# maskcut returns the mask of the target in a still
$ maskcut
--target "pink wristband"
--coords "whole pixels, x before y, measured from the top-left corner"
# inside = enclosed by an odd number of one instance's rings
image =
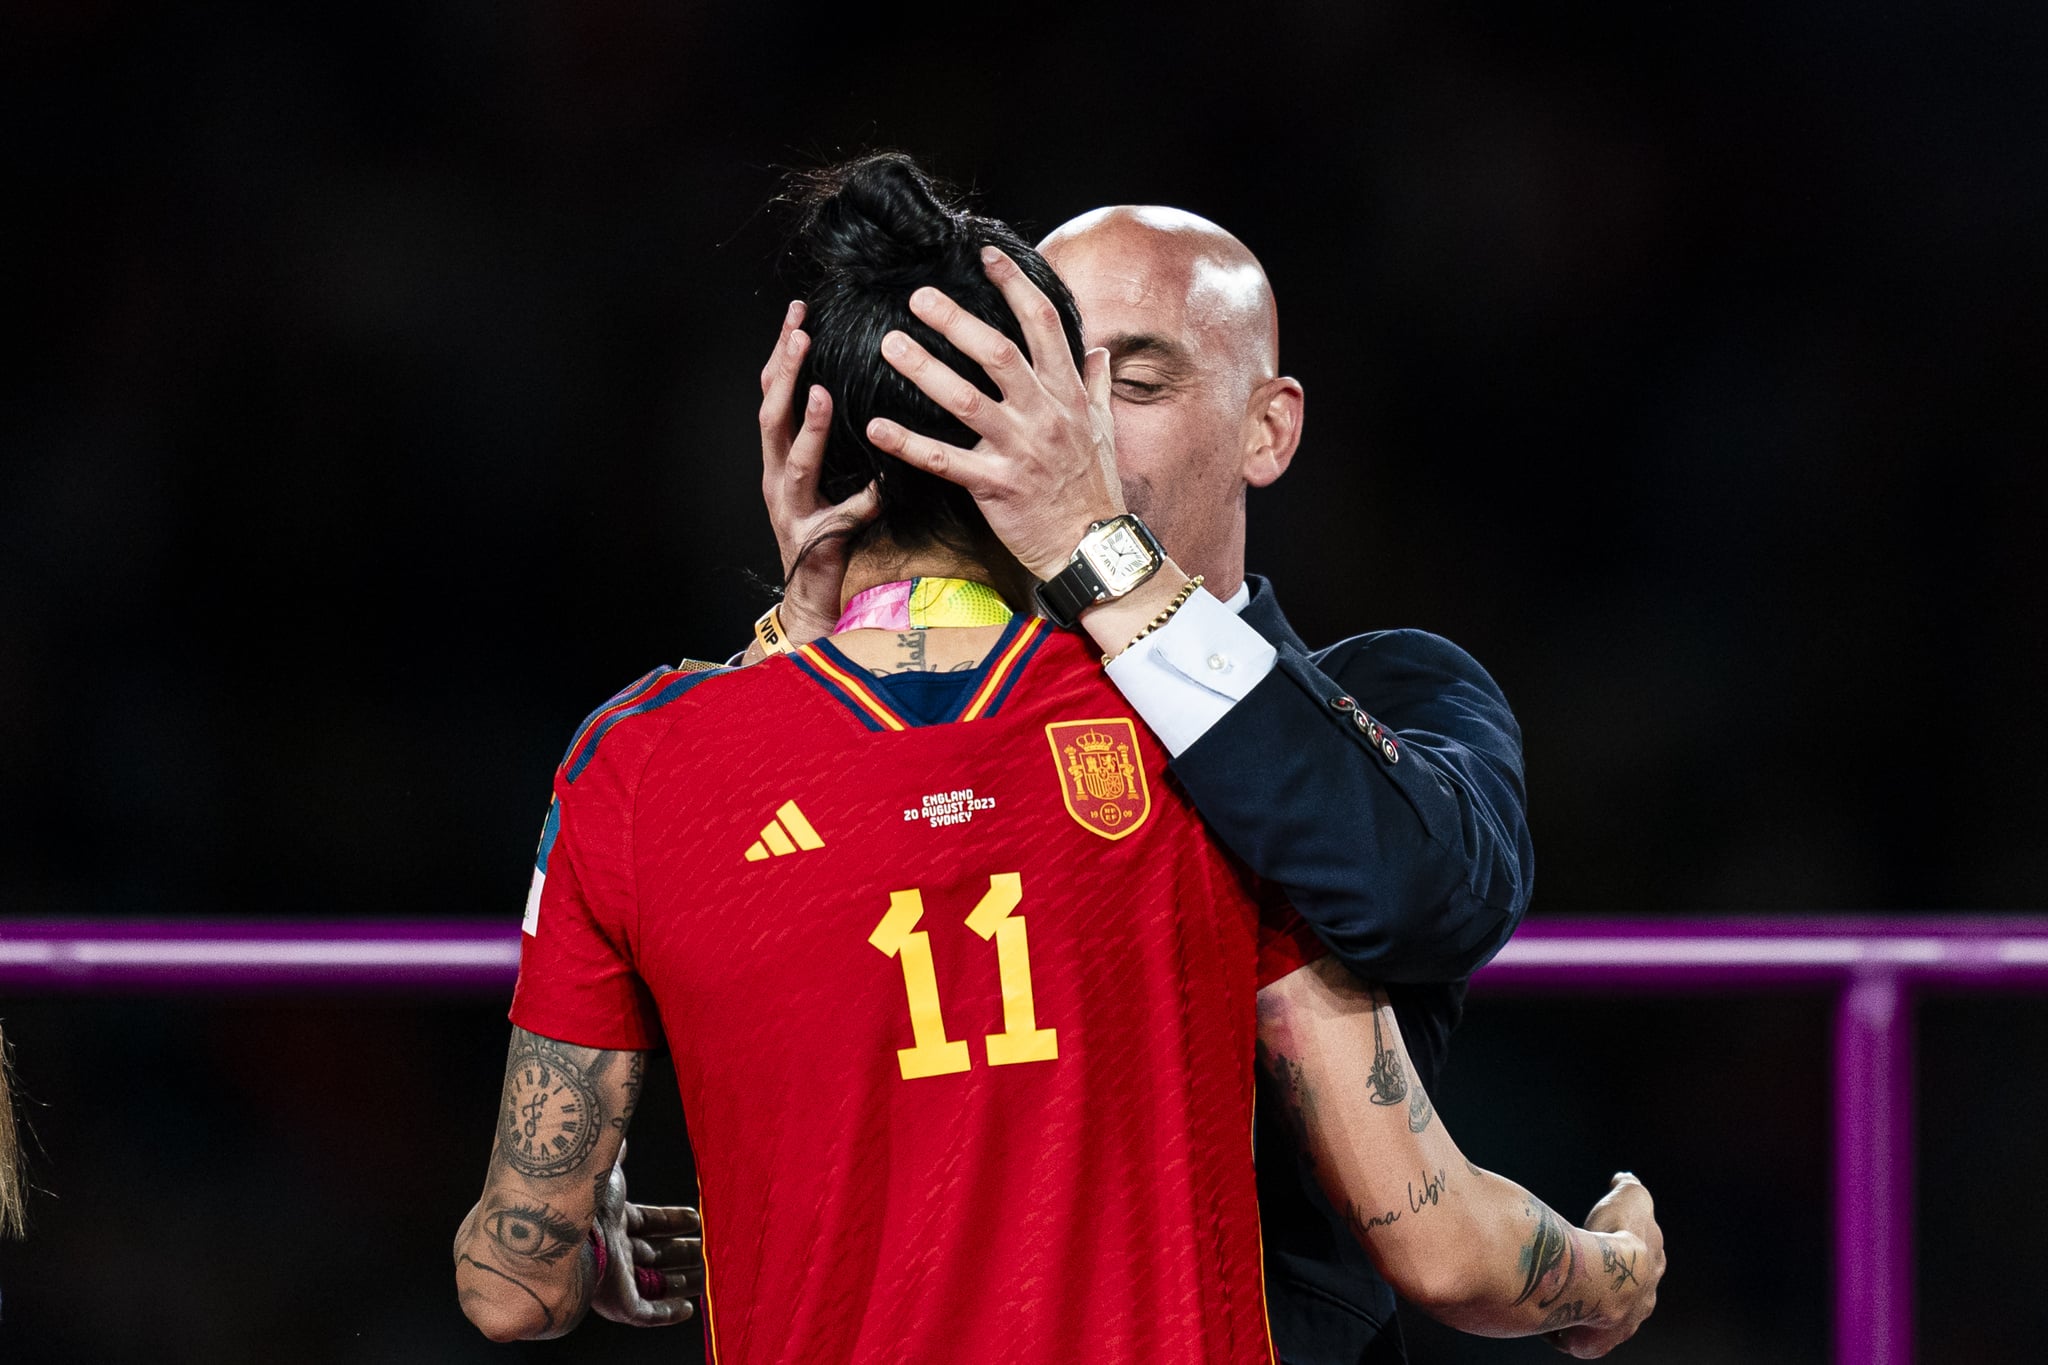
[[[648,1300],[660,1299],[667,1295],[667,1285],[664,1276],[657,1270],[646,1267],[636,1267],[634,1273],[636,1287],[641,1298]]]
[[[594,1226],[589,1234],[595,1257],[596,1267],[596,1279],[601,1282],[607,1273],[609,1255],[606,1243]]]

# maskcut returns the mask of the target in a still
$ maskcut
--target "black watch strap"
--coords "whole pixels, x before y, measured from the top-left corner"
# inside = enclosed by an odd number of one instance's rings
[[[1084,559],[1076,559],[1052,578],[1038,583],[1033,590],[1035,600],[1041,612],[1058,627],[1071,629],[1076,625],[1081,613],[1102,598],[1104,584]]]

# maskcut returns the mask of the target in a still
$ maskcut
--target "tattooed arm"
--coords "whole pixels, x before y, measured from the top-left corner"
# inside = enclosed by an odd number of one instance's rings
[[[1382,1274],[1402,1296],[1453,1328],[1487,1336],[1551,1335],[1552,1342],[1578,1357],[1598,1357],[1632,1334],[1652,1308],[1665,1259],[1648,1192],[1630,1176],[1619,1176],[1584,1228],[1574,1228],[1521,1186],[1467,1163],[1411,1071],[1387,997],[1327,957],[1267,987],[1259,995],[1259,1047],[1262,1063],[1280,1089],[1334,1206],[1343,1211]]]
[[[487,1337],[500,1341],[558,1337],[578,1325],[597,1291],[595,1256],[589,1234],[600,1199],[605,1196],[643,1080],[645,1053],[580,1048],[515,1028],[509,1050],[495,1138],[482,1197],[461,1224],[453,1248],[458,1295],[465,1314]],[[631,1276],[615,1253],[609,1276]]]

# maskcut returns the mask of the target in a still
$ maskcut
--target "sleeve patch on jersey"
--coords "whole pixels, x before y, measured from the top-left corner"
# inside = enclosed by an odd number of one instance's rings
[[[536,867],[531,882],[521,926],[522,934],[528,936],[536,936],[546,874],[540,867]]]
[[[522,922],[522,934],[536,935],[542,895],[550,856],[560,831],[561,819],[561,801],[557,798],[551,801],[537,850],[534,870]]]

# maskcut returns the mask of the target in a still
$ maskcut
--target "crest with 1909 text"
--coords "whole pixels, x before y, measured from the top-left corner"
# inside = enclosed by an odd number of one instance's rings
[[[1115,841],[1137,831],[1149,815],[1151,804],[1135,722],[1126,717],[1052,723],[1046,726],[1066,808],[1079,825],[1102,837]]]

